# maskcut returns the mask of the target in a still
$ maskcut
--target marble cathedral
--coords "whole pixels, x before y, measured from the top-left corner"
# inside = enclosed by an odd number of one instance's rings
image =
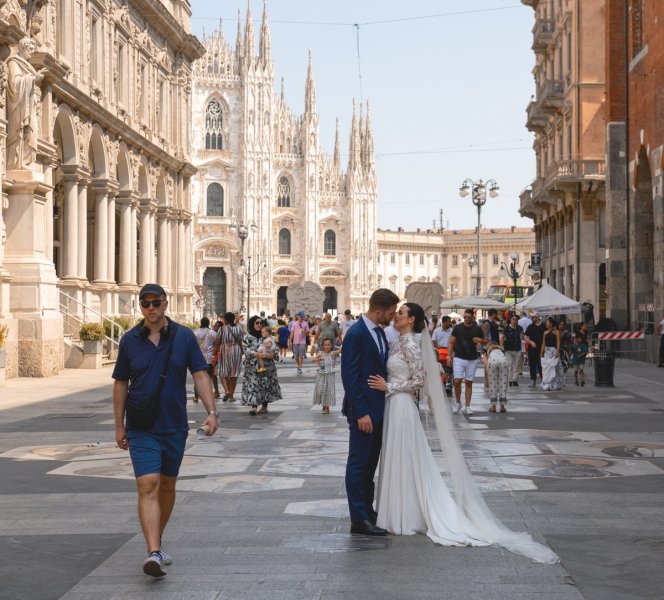
[[[239,17],[234,48],[218,31],[203,40],[206,54],[195,63],[193,78],[193,116],[192,161],[198,170],[191,180],[192,210],[194,214],[194,281],[201,296],[197,303],[201,312],[218,313],[228,310],[283,312],[287,308],[286,288],[293,283],[315,282],[325,291],[324,309],[360,311],[366,308],[368,297],[376,286],[376,175],[373,154],[373,134],[369,111],[354,105],[347,164],[342,168],[338,127],[333,155],[329,156],[321,147],[311,54],[306,77],[304,115],[298,116],[286,105],[282,81],[280,93],[276,93],[267,11],[264,7],[257,46],[250,7],[243,28]]]

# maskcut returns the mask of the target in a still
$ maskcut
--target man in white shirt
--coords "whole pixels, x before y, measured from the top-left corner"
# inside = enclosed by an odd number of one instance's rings
[[[436,348],[447,348],[450,336],[453,330],[450,316],[443,316],[441,322],[441,326],[435,329],[432,335],[432,340]]]
[[[342,335],[342,340],[346,334],[349,329],[354,325],[356,321],[352,316],[350,309],[346,309],[344,312],[344,317],[340,320],[339,325]]]

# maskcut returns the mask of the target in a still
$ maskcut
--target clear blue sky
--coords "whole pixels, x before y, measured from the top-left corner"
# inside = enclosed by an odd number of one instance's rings
[[[489,200],[482,212],[482,224],[495,227],[531,226],[533,222],[518,215],[519,193],[534,178],[535,167],[532,136],[525,128],[525,108],[534,90],[532,41],[533,11],[516,0],[417,0],[407,3],[391,0],[268,0],[276,90],[283,76],[287,102],[298,115],[302,113],[309,48],[312,52],[322,144],[329,154],[333,151],[335,119],[339,117],[343,155],[347,152],[353,98],[370,100],[379,188],[378,227],[429,228],[442,207],[445,225],[454,229],[475,227],[478,215],[469,198],[459,198],[458,189],[463,179],[496,178],[501,188],[501,196]],[[247,1],[191,0],[193,34],[212,33],[222,18],[224,37],[234,46],[239,7],[244,25]],[[251,1],[256,34],[260,29],[263,1]],[[357,22],[359,26],[359,62],[361,85],[358,71]]]

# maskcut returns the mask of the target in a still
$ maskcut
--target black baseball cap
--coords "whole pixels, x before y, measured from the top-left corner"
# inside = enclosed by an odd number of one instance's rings
[[[153,283],[148,283],[142,287],[139,293],[139,300],[142,300],[145,296],[149,295],[153,295],[157,297],[166,296],[166,292],[164,290],[160,285]]]

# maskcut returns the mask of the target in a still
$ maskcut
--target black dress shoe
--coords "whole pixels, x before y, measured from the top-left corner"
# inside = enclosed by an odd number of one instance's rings
[[[385,529],[378,527],[368,520],[357,522],[351,522],[351,534],[358,534],[370,536],[384,536],[388,533]]]
[[[378,516],[377,512],[373,511],[370,511],[368,514],[368,520],[374,525],[376,525],[377,521],[377,516]]]

